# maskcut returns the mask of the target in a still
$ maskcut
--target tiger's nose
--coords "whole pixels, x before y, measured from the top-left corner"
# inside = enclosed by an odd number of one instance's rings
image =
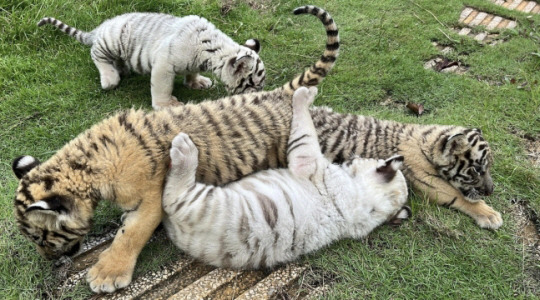
[[[493,183],[489,182],[491,183],[487,183],[484,187],[483,190],[483,194],[486,196],[490,196],[493,192],[494,191],[494,187]]]

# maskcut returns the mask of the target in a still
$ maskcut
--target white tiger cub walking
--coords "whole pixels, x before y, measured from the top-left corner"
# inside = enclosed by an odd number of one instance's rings
[[[278,169],[262,171],[222,187],[196,183],[195,175],[198,164],[198,150],[187,134],[181,133],[174,138],[170,152],[171,166],[163,194],[163,206],[167,215],[164,222],[169,236],[178,247],[204,262],[220,267],[247,268],[269,267],[296,259],[301,255],[316,250],[340,238],[359,238],[365,236],[375,228],[393,217],[403,219],[408,217],[409,211],[404,205],[407,198],[407,187],[404,177],[398,169],[403,160],[403,156],[395,156],[385,161],[381,160],[354,158],[341,165],[335,165],[325,159],[320,150],[315,129],[308,110],[317,92],[315,87],[308,89],[302,86],[294,93],[292,125],[288,146],[288,169]]]
[[[176,98],[172,95],[175,74],[185,75],[184,85],[194,89],[205,89],[211,87],[212,82],[209,78],[199,75],[199,72],[210,71],[222,80],[230,93],[235,94],[259,91],[263,88],[265,76],[264,64],[259,57],[260,43],[254,39],[247,40],[244,45],[239,45],[204,18],[195,15],[180,17],[157,13],[127,13],[105,21],[91,32],[85,32],[70,26],[54,18],[48,17],[41,19],[37,25],[51,24],[82,43],[91,47],[91,56],[94,63],[99,70],[102,88],[106,90],[114,88],[119,84],[120,76],[131,71],[143,74],[151,73],[151,84],[152,106],[157,108],[179,104]]]

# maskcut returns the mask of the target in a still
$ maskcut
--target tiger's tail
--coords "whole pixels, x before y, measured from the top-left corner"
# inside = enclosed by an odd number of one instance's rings
[[[36,25],[40,27],[46,24],[50,24],[56,27],[65,33],[74,38],[80,42],[86,45],[91,46],[94,40],[94,36],[92,32],[85,32],[78,29],[70,26],[66,24],[61,21],[51,17],[45,17],[40,20]]]
[[[315,6],[310,5],[296,8],[293,12],[295,15],[304,14],[311,14],[317,16],[325,26],[327,37],[326,48],[323,54],[319,60],[309,68],[289,82],[284,85],[283,89],[286,94],[292,95],[296,89],[302,86],[314,86],[318,85],[332,68],[334,65],[339,52],[339,35],[337,26],[331,16],[324,10]]]

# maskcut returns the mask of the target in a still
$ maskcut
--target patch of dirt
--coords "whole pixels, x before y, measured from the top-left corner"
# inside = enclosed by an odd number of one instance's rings
[[[528,256],[527,261],[540,262],[540,221],[537,214],[530,208],[524,200],[516,199],[512,199],[512,213],[516,221],[516,236],[522,246],[524,252],[524,256]],[[536,295],[540,294],[540,270],[536,264],[524,263],[523,267],[524,271],[527,276],[522,285],[521,285],[524,292]]]
[[[294,299],[324,299],[325,295],[332,285],[337,279],[337,275],[330,272],[308,267],[299,279],[278,291],[273,299],[285,300]]]
[[[431,69],[437,72],[448,73],[463,74],[468,71],[469,67],[459,61],[452,61],[445,57],[437,57],[424,63],[424,69]]]
[[[540,140],[538,139],[533,139],[535,138],[527,139],[527,137],[524,141],[527,158],[531,161],[532,165],[537,168],[540,168]]]

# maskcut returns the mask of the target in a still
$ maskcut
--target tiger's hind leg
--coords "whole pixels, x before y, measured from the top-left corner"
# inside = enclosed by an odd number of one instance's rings
[[[172,140],[172,146],[170,150],[171,164],[163,193],[163,206],[167,212],[167,206],[175,202],[178,197],[185,191],[189,189],[195,185],[196,171],[198,164],[198,149],[186,133],[180,133]]]
[[[112,89],[119,85],[120,79],[120,75],[119,71],[115,66],[114,60],[111,59],[98,45],[96,42],[91,49],[91,55],[92,59],[100,74],[100,80],[102,89],[107,90]]]
[[[317,92],[317,88],[313,87],[309,88],[301,87],[293,95],[291,130],[287,149],[288,169],[296,176],[302,178],[308,178],[316,180],[323,174],[324,170],[329,163],[321,153],[316,131],[309,111],[309,105],[313,102]]]
[[[189,88],[194,89],[207,89],[211,87],[212,83],[211,79],[208,78],[197,73],[193,73],[195,74],[189,74],[185,75],[184,81],[184,85]]]

